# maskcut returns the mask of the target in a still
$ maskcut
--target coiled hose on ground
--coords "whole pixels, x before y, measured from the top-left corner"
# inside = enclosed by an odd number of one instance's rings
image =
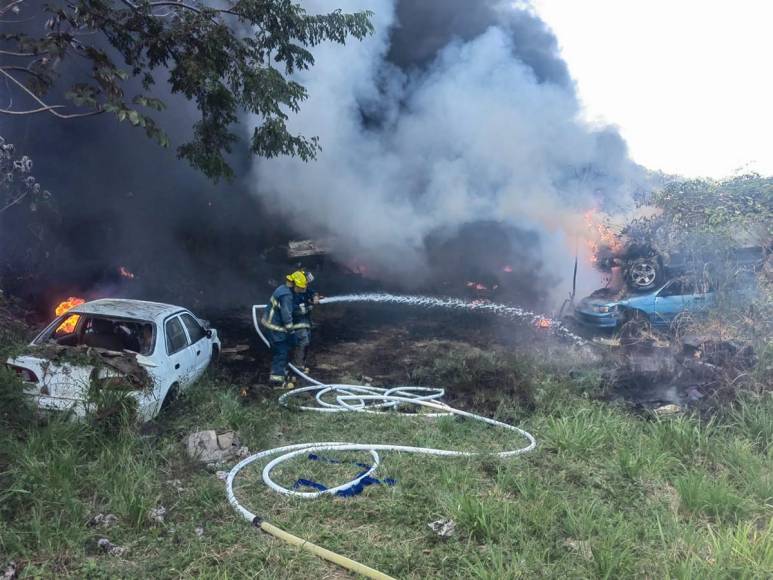
[[[391,451],[447,457],[470,457],[481,453],[387,444],[339,442],[308,442],[266,450],[245,458],[232,468],[226,479],[226,491],[229,502],[236,511],[255,526],[274,536],[352,571],[370,578],[385,579],[390,577],[378,571],[290,534],[267,522],[241,504],[234,494],[234,480],[245,467],[261,459],[273,457],[263,468],[262,478],[266,485],[281,494],[306,498],[314,498],[347,490],[373,474],[380,465],[380,452]],[[500,457],[511,457],[527,453],[535,448],[536,440],[530,433],[509,424],[450,407],[439,400],[444,394],[444,389],[420,387],[397,387],[388,389],[362,385],[325,384],[309,376],[291,364],[291,371],[310,384],[284,393],[279,398],[279,403],[285,407],[293,397],[305,394],[315,394],[316,406],[301,405],[295,408],[305,411],[322,412],[344,412],[405,414],[395,410],[400,406],[415,405],[430,409],[421,417],[461,416],[517,433],[528,442],[526,446],[491,454]],[[304,492],[286,488],[274,482],[270,475],[275,467],[297,456],[327,451],[368,451],[374,463],[367,470],[351,481],[322,491]],[[322,299],[321,303],[364,302],[375,302],[488,311],[512,318],[525,319],[534,322],[545,318],[516,307],[486,303],[467,302],[462,300],[385,294],[355,294]],[[262,341],[270,348],[270,344],[260,328],[259,313],[266,305],[254,305],[252,313],[254,326]],[[551,327],[557,334],[578,342],[582,341],[555,321],[550,321]]]

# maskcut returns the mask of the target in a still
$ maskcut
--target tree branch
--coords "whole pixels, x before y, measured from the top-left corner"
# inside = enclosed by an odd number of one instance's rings
[[[27,67],[17,66],[2,66],[3,69],[8,70],[14,70],[28,74],[34,76],[40,80],[44,80],[43,76]]]
[[[42,54],[46,54],[45,52],[37,53],[23,53],[11,51],[0,50],[0,55],[20,57],[27,57],[38,56]]]
[[[0,213],[4,212],[5,211],[14,205],[15,205],[25,198],[28,194],[29,196],[30,191],[29,190],[24,193],[0,209]]]
[[[0,110],[0,113],[20,115],[27,114],[32,114],[40,112],[48,112],[61,119],[81,118],[82,117],[93,116],[105,112],[100,110],[83,113],[63,114],[54,110],[63,106],[59,105],[52,106],[47,104],[14,77],[1,67],[0,74],[6,77],[10,80],[36,101],[42,107],[38,109],[26,111],[16,111]]]
[[[4,15],[5,13],[9,11],[15,6],[22,3],[25,0],[14,0],[2,8],[0,8],[0,16]]]
[[[204,14],[201,10],[193,6],[186,4],[182,2],[170,1],[159,1],[155,2],[151,2],[149,5],[152,9],[153,7],[166,6],[170,6],[183,8],[194,12],[200,14]]]

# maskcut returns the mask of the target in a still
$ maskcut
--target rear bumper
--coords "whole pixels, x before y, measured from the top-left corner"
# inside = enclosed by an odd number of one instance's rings
[[[78,399],[37,395],[31,397],[35,403],[38,410],[41,414],[71,413],[76,417],[81,418],[85,417],[86,412],[85,401]]]
[[[33,400],[39,414],[43,415],[70,414],[75,418],[82,419],[87,415],[88,409],[88,405],[86,401],[82,399],[46,396],[42,395],[32,395],[29,397]],[[143,421],[151,420],[157,407],[143,397],[139,397],[135,392],[130,393],[137,399],[138,405],[137,409],[139,418]]]

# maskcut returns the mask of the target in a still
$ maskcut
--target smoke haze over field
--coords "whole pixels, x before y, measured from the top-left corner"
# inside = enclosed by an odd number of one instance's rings
[[[580,107],[565,65],[558,55],[556,39],[532,11],[500,2],[398,2],[379,0],[347,3],[346,10],[373,9],[376,33],[360,45],[316,47],[314,68],[297,75],[311,96],[291,122],[291,130],[319,136],[323,148],[315,163],[285,158],[258,161],[254,170],[254,190],[299,229],[315,235],[334,234],[337,251],[362,260],[379,272],[412,278],[427,270],[426,237],[439,232],[453,238],[461,225],[489,219],[539,233],[539,242],[521,252],[543,257],[548,274],[567,274],[581,211],[594,207],[622,209],[631,206],[630,194],[644,182],[644,172],[629,160],[625,144],[614,128],[589,128],[579,120]],[[336,0],[305,2],[312,13],[336,9]]]
[[[201,301],[226,304],[264,294],[266,280],[276,275],[263,259],[265,250],[292,237],[333,236],[337,257],[367,265],[370,274],[393,287],[435,286],[441,281],[490,276],[509,265],[508,299],[535,307],[550,292],[566,294],[577,234],[585,228],[581,213],[594,206],[614,210],[630,206],[630,195],[644,180],[644,172],[629,160],[624,142],[613,128],[590,128],[578,120],[580,107],[568,69],[558,53],[556,37],[528,7],[513,8],[509,2],[449,0],[400,1],[384,0],[315,0],[304,3],[310,12],[371,9],[377,32],[362,42],[351,40],[344,46],[326,44],[314,48],[315,66],[297,75],[310,95],[290,122],[292,131],[320,138],[322,149],[316,162],[287,158],[250,160],[242,143],[232,159],[238,182],[216,186],[138,131],[107,116],[66,122],[36,115],[3,120],[2,135],[35,162],[34,176],[53,194],[61,219],[55,224],[44,261],[31,267],[48,278],[37,287],[19,275],[18,286],[30,291],[50,288],[52,294],[99,287],[123,265],[138,275],[119,290],[140,298],[172,300],[184,288]],[[170,106],[159,119],[175,146],[188,139],[196,114],[188,101],[169,95],[160,69],[158,93]],[[28,225],[6,213],[0,233],[1,256],[12,265],[30,265],[22,242]],[[63,88],[76,77],[65,68]],[[437,292],[455,291],[440,285]],[[31,20],[25,27],[43,26]],[[581,271],[597,276],[589,266]]]

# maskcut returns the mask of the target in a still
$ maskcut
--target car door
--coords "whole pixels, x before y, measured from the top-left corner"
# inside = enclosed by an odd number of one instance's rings
[[[684,281],[680,280],[672,280],[657,293],[654,303],[654,310],[653,323],[661,325],[668,325],[685,308],[684,291]]]
[[[181,388],[186,387],[195,380],[195,365],[192,351],[188,336],[185,330],[184,325],[179,315],[175,314],[165,320],[164,324],[166,351],[173,379],[170,383],[177,382]]]
[[[686,291],[684,298],[684,309],[689,312],[698,313],[708,308],[712,304],[714,294],[710,291],[709,284],[704,281],[694,281]]]
[[[198,379],[206,370],[210,361],[212,353],[212,346],[211,342],[207,337],[206,332],[197,320],[189,312],[185,312],[179,315],[189,336],[191,354],[193,362],[194,374],[193,380]]]

